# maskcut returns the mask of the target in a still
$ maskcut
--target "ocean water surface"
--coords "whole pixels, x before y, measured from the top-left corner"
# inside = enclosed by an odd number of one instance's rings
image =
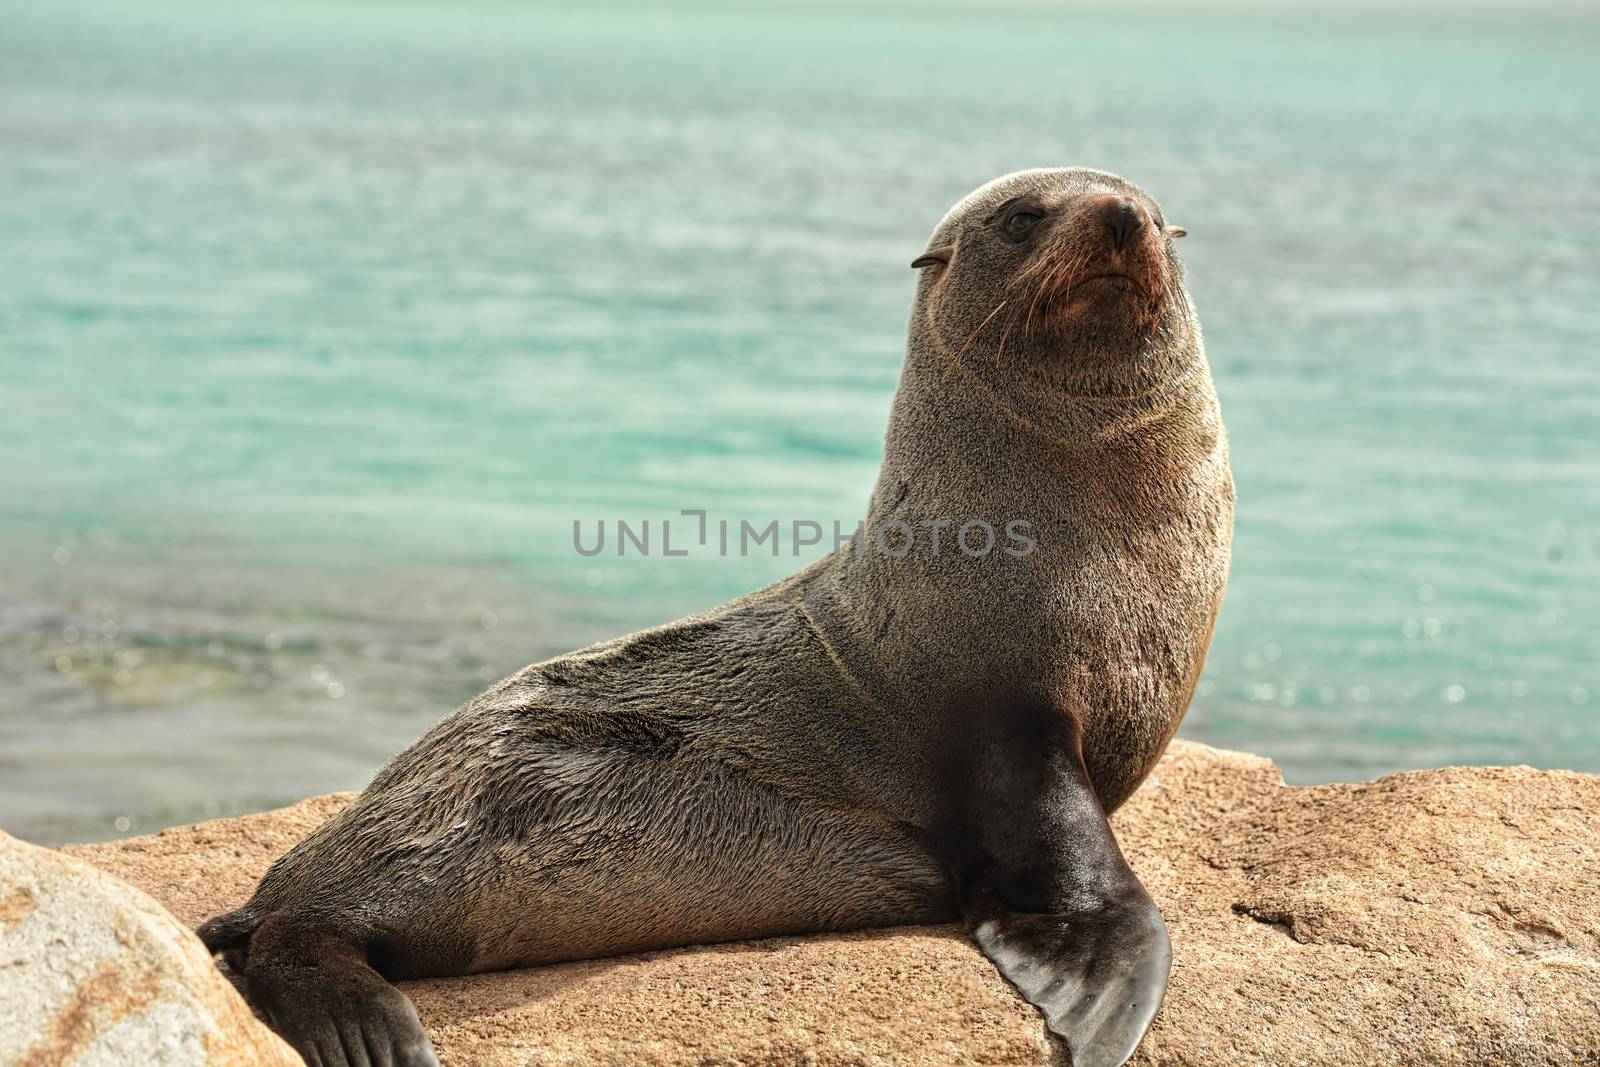
[[[949,203],[992,176],[1029,165],[1094,164],[1139,180],[1191,234],[1182,245],[1231,435],[1239,504],[1232,584],[1185,736],[1271,755],[1294,783],[1357,778],[1412,766],[1511,761],[1600,772],[1600,308],[1600,13],[1591,7],[840,4],[200,3],[0,3],[0,827],[43,842],[109,837],[354,786],[455,704],[531,660],[706,607],[790,572],[812,555],[579,556],[570,526],[706,509],[712,518],[859,520],[875,473],[914,279],[907,265]]]

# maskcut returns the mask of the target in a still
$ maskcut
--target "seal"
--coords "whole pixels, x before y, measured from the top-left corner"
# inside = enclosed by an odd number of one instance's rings
[[[1156,763],[1192,698],[1226,583],[1234,500],[1223,424],[1173,237],[1154,199],[1116,175],[1081,168],[1022,171],[981,187],[949,211],[922,256],[906,356],[867,523],[891,531],[886,550],[848,542],[792,577],[709,612],[530,666],[468,703],[383,769],[356,800],[272,865],[248,903],[203,925],[200,937],[242,973],[249,996],[282,1035],[320,1067],[410,1067],[438,1062],[414,1010],[393,982],[732,939],[962,919],[979,947],[1065,1041],[1078,1067],[1123,1063],[1149,1026],[1165,991],[1172,950],[1160,913],[1125,861],[1106,821]],[[984,527],[1027,530],[1031,551],[969,552]]]

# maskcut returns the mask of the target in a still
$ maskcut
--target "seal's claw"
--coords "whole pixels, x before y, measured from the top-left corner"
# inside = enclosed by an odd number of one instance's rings
[[[1105,904],[1066,914],[1006,914],[981,921],[972,932],[979,946],[1017,990],[1044,1015],[1048,1028],[1066,1041],[1075,1067],[1119,1067],[1130,1057],[1151,1024],[1164,995],[1171,963],[1171,946],[1164,921],[1141,887]]]

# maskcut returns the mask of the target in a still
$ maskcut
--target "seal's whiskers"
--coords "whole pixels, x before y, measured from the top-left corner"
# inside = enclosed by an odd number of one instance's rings
[[[1002,300],[969,335],[961,348],[947,364],[945,370],[946,374],[959,364],[965,353],[979,334],[1007,304],[1009,300]]]

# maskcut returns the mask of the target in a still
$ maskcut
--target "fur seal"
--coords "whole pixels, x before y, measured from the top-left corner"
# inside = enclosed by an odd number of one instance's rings
[[[786,580],[703,614],[530,666],[468,703],[383,769],[355,801],[274,864],[248,903],[203,925],[200,937],[242,972],[250,998],[310,1063],[324,1067],[410,1067],[438,1062],[412,1006],[390,982],[725,940],[962,918],[980,948],[1066,1042],[1078,1067],[1123,1063],[1149,1026],[1165,990],[1171,955],[1163,918],[1122,857],[1106,819],[1150,771],[1188,708],[1227,580],[1234,497],[1223,425],[1179,259],[1156,201],[1116,175],[1080,168],[1014,173],[975,190],[941,221],[922,257],[905,361],[867,522],[1032,522],[1037,548],[1026,554],[839,549]]]

